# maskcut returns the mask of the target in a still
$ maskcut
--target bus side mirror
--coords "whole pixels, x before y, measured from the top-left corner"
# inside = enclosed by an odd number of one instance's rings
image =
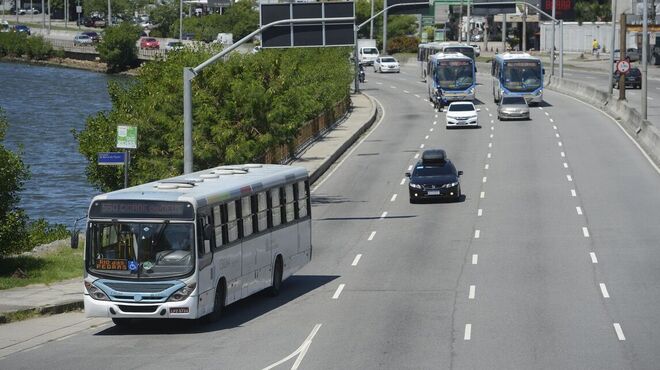
[[[79,235],[77,230],[72,230],[71,237],[71,242],[70,240],[71,248],[73,249],[77,249],[79,244]]]
[[[546,69],[542,68],[542,74],[545,74],[545,70]]]

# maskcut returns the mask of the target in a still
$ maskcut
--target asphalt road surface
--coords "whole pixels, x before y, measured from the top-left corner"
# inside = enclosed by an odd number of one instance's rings
[[[443,113],[435,113],[427,101],[426,89],[414,67],[404,67],[401,74],[380,75],[368,70],[364,91],[375,98],[381,109],[376,125],[313,187],[313,261],[285,283],[283,293],[275,299],[259,294],[231,306],[221,322],[211,325],[154,321],[119,330],[106,320],[83,323],[79,313],[39,319],[68,328],[67,319],[80,326],[78,330],[24,344],[5,345],[0,369],[161,369],[165,368],[260,369],[652,369],[660,362],[660,322],[657,308],[660,303],[660,250],[657,246],[660,239],[660,177],[658,172],[611,118],[571,98],[546,90],[546,104],[532,109],[531,120],[498,122],[492,100],[490,78],[480,74],[478,87],[480,129],[446,131]],[[465,198],[457,203],[409,204],[405,174],[424,148],[444,148],[459,170],[463,170],[462,187]],[[37,319],[0,327],[0,340],[36,328]]]

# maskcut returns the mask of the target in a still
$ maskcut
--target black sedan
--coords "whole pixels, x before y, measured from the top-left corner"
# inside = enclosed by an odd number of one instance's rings
[[[445,150],[437,149],[423,151],[422,158],[416,165],[412,173],[406,173],[406,176],[410,178],[409,185],[409,194],[411,203],[415,203],[419,200],[426,199],[447,199],[459,201],[461,197],[461,193],[459,177],[462,175],[462,171],[457,171],[455,167],[450,160],[446,158]]]
[[[625,76],[625,86],[634,88],[641,89],[642,83],[642,78],[640,68],[632,67]],[[619,90],[620,74],[618,71],[615,71],[613,78],[613,87]]]

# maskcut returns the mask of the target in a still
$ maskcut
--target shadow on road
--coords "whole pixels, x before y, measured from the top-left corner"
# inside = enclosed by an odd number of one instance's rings
[[[143,335],[162,334],[188,334],[212,332],[239,327],[252,320],[279,308],[296,299],[337,279],[338,275],[294,275],[283,282],[282,289],[278,297],[269,297],[266,291],[255,294],[228,306],[218,322],[208,324],[201,320],[163,319],[151,319],[134,320],[129,324],[122,327],[112,326],[95,334],[97,336]]]

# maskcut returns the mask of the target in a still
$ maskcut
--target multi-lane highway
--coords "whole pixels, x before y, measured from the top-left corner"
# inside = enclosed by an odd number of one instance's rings
[[[151,322],[120,330],[103,320],[94,328],[62,336],[31,350],[10,354],[0,361],[0,368],[59,369],[115,368],[336,369],[652,369],[659,363],[660,322],[657,308],[660,303],[660,257],[658,220],[660,215],[660,174],[612,119],[574,99],[546,90],[544,106],[532,108],[531,121],[497,121],[489,77],[480,74],[478,92],[480,129],[446,131],[443,114],[432,111],[416,68],[404,66],[400,74],[378,75],[369,70],[363,89],[379,104],[380,114],[376,123],[352,149],[313,186],[313,261],[287,282],[279,298],[256,295],[232,306],[218,324],[190,326],[190,322]],[[409,204],[405,174],[427,148],[444,148],[457,168],[462,171],[462,202]],[[80,322],[80,314],[68,314],[58,319]],[[35,321],[12,324],[17,332]]]

